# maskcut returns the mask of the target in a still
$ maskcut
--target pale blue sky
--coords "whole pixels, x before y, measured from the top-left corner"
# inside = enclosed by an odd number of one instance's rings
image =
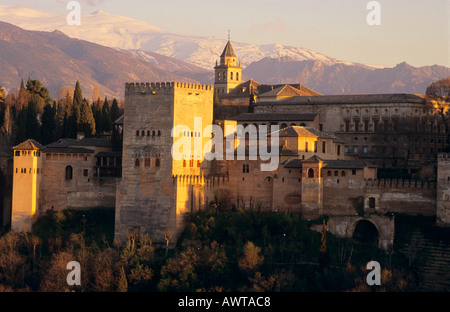
[[[366,18],[370,11],[365,8],[369,0],[230,0],[223,1],[208,0],[79,0],[83,13],[90,13],[98,9],[140,20],[168,31],[203,36],[227,37],[227,30],[231,29],[232,41],[261,44],[278,43],[307,48],[339,59],[370,64],[393,66],[404,61],[415,66],[440,64],[450,67],[450,0],[379,0],[381,7],[381,26],[368,26]],[[19,5],[53,13],[67,12],[66,7],[68,0],[0,0],[0,5]]]

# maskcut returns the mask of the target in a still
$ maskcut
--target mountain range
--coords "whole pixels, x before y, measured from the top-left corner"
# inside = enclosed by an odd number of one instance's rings
[[[66,15],[45,13],[28,8],[0,6],[0,63],[2,70],[0,84],[8,89],[17,88],[22,78],[40,79],[54,93],[62,86],[73,86],[78,79],[89,93],[95,85],[105,95],[123,98],[123,86],[124,82],[139,81],[149,82],[166,81],[198,82],[205,84],[213,84],[213,68],[226,44],[226,40],[210,37],[193,36],[169,32],[141,21],[100,11],[82,16],[82,26],[69,26],[66,22]],[[430,83],[450,75],[450,68],[436,65],[417,68],[404,63],[391,67],[362,64],[339,60],[305,48],[285,46],[279,44],[261,45],[233,42],[233,47],[244,69],[243,79],[251,78],[261,83],[301,83],[323,94],[362,93],[423,93]]]

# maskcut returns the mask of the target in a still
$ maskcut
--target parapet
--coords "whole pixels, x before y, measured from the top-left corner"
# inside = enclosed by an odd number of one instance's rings
[[[183,89],[195,91],[197,92],[202,91],[212,91],[213,87],[209,85],[196,84],[192,83],[172,82],[143,83],[135,82],[137,83],[125,83],[125,95],[140,94],[144,95],[159,94],[163,93],[166,94],[173,93],[173,90],[178,89]]]
[[[436,181],[420,180],[413,180],[391,179],[365,179],[365,185],[366,189],[371,188],[379,188],[402,189],[436,189]]]

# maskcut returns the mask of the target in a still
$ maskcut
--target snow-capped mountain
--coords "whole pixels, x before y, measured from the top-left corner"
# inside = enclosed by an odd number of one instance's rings
[[[226,43],[226,40],[210,37],[202,37],[168,32],[144,22],[122,16],[99,11],[81,17],[81,26],[68,26],[66,14],[53,14],[42,12],[29,8],[0,6],[0,20],[17,26],[27,30],[50,31],[58,30],[70,37],[84,40],[110,47],[127,50],[141,50],[153,52],[166,56],[175,58],[210,71],[215,64]],[[274,58],[288,58],[295,61],[318,60],[327,65],[341,64],[350,65],[354,63],[341,61],[336,59],[308,49],[277,44],[261,45],[233,42],[233,47],[240,60],[243,67],[267,57]]]

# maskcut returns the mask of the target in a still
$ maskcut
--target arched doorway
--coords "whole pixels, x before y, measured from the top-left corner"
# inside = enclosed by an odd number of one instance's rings
[[[352,238],[357,241],[363,243],[378,246],[379,237],[379,233],[377,228],[376,227],[372,222],[365,220],[361,220],[359,221],[358,221],[355,227]]]

